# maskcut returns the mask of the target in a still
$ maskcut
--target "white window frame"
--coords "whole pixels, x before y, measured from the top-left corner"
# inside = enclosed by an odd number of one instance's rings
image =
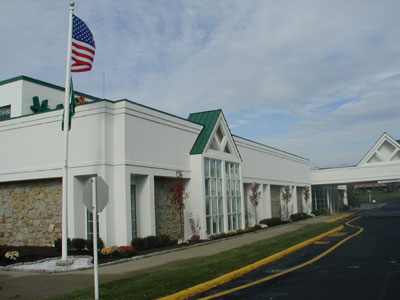
[[[86,209],[86,236],[87,240],[92,240],[93,238],[93,213]],[[97,213],[97,236],[99,239],[99,213]]]
[[[223,179],[223,170],[222,161],[217,159],[209,158],[205,157],[203,160],[204,165],[205,203],[206,225],[206,229],[207,235],[211,235],[220,233],[224,232],[225,225],[224,224],[224,215],[225,211],[224,206]]]
[[[138,236],[137,227],[137,188],[136,184],[131,184],[130,193],[131,191],[130,200],[130,205],[131,219],[130,217],[131,223],[131,231],[132,239],[137,237]],[[135,207],[133,207],[133,198]],[[135,188],[134,189],[134,190],[131,189]]]
[[[241,191],[240,168],[240,164],[228,161],[225,161],[225,174],[226,194],[225,192],[227,207],[228,231],[235,231],[240,228],[242,228],[242,218]]]

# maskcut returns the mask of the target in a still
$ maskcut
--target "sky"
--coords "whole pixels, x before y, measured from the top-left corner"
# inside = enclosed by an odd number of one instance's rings
[[[372,1],[368,0],[340,1],[204,0],[198,1],[76,0],[75,13],[91,28],[96,44],[96,53],[92,72],[73,73],[74,89],[95,96],[112,100],[127,99],[185,118],[192,112],[222,109],[233,134],[309,159],[312,167],[333,167],[357,164],[385,131],[395,139],[400,139],[400,1]],[[0,27],[2,31],[1,47],[0,80],[22,75],[28,76],[61,86],[65,86],[69,0],[0,0]]]

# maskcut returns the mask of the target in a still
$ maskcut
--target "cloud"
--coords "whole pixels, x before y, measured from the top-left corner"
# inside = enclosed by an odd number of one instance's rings
[[[400,21],[398,17],[400,2],[386,0],[382,2],[372,1],[239,1],[126,1],[87,0],[76,3],[75,13],[88,24],[94,35],[97,47],[94,66],[91,72],[74,75],[74,87],[80,91],[102,97],[104,84],[106,98],[115,99],[126,98],[185,117],[191,112],[222,108],[234,133],[309,158],[316,165],[354,163],[383,132],[397,134],[400,61]],[[65,79],[66,37],[69,1],[49,1],[17,0],[0,3],[0,25],[3,30],[2,57],[2,75],[4,79],[23,74],[63,86]]]

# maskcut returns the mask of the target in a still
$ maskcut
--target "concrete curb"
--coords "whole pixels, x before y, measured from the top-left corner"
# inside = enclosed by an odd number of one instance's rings
[[[326,223],[330,223],[338,221],[349,217],[355,214],[355,212],[352,212],[338,217],[336,218],[335,218],[325,221]]]
[[[335,233],[343,229],[345,227],[341,224],[340,226],[323,234],[322,234],[284,250],[250,265],[231,272],[209,281],[200,284],[177,293],[157,299],[160,300],[175,300],[186,299],[193,296],[230,281],[238,277],[248,273],[260,267],[278,260],[315,242],[325,237]],[[344,216],[339,217],[344,219]]]

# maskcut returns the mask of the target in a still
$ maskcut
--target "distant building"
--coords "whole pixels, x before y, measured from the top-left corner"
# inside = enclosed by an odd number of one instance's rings
[[[378,187],[386,187],[392,183],[400,183],[400,143],[385,132],[361,160],[356,166],[320,169],[311,170],[313,209],[318,210],[324,210],[328,208],[334,211],[340,210],[343,206],[348,204],[346,191],[349,189],[354,189]]]

